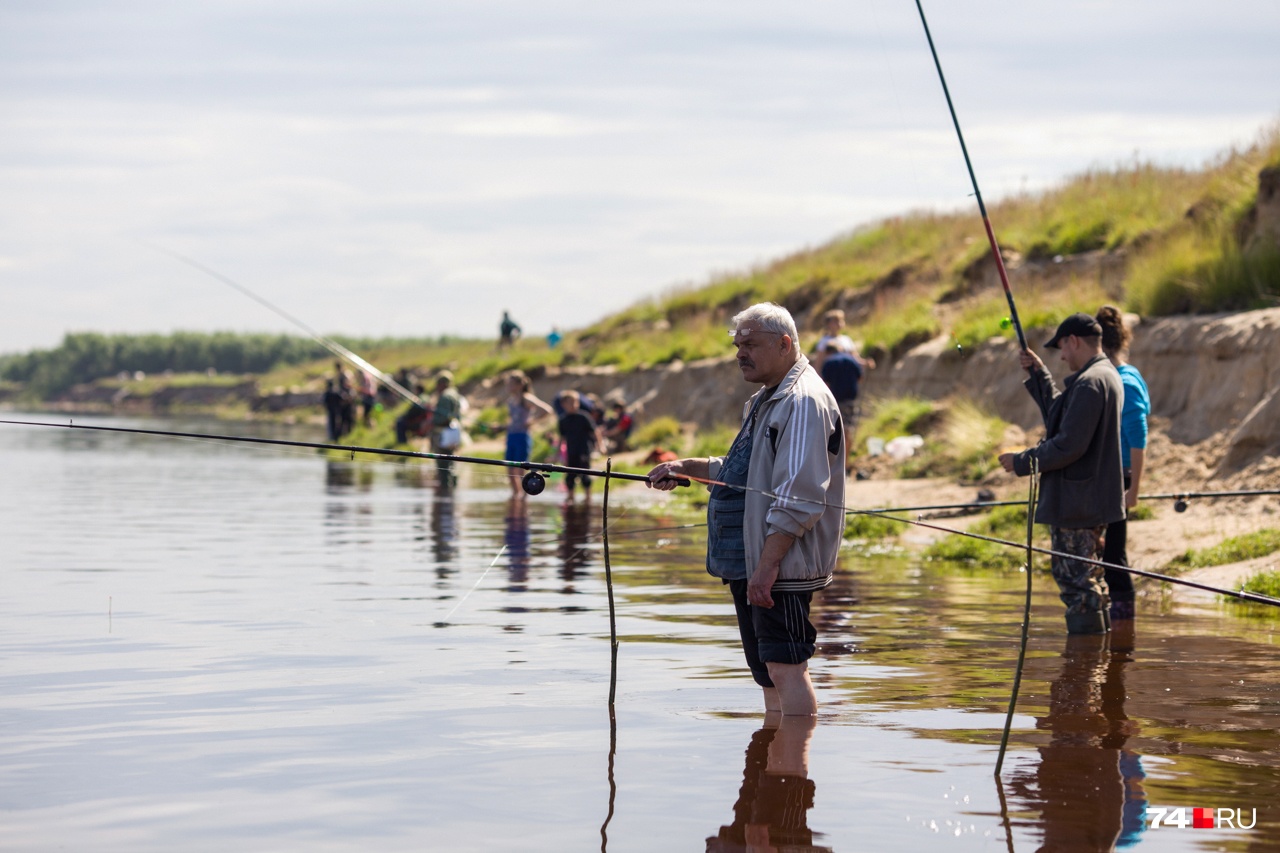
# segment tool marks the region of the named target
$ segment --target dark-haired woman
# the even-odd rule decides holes
[[[1144,464],[1148,430],[1147,417],[1150,411],[1149,390],[1140,372],[1128,362],[1128,347],[1132,336],[1119,310],[1113,306],[1104,306],[1095,317],[1101,326],[1103,350],[1119,372],[1124,390],[1124,398],[1121,419],[1121,447],[1124,472],[1126,510],[1130,510],[1137,505]],[[1131,574],[1117,569],[1105,569],[1105,578],[1111,597],[1110,614],[1113,621],[1133,618],[1135,594]],[[1122,520],[1109,525],[1106,531],[1103,562],[1113,565],[1129,565],[1127,557],[1127,520]]]

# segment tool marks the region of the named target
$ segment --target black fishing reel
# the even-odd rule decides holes
[[[521,481],[522,488],[526,494],[533,496],[539,495],[544,491],[546,484],[545,477],[540,473],[531,469],[523,477]]]
[[[1185,512],[1188,507],[1187,500],[1183,497],[1179,497],[1174,504],[1174,512],[1181,513]]]

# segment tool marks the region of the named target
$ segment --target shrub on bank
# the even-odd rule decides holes
[[[959,535],[949,535],[930,545],[925,552],[925,558],[964,562],[983,568],[1010,569],[1024,565],[1026,556],[1025,547],[1017,547]],[[970,532],[1024,545],[1026,538],[1027,508],[1021,505],[996,508],[966,529]],[[1044,548],[1048,543],[1048,526],[1036,524],[1034,530],[1034,543]]]
[[[648,448],[665,445],[669,446],[680,441],[682,434],[682,428],[680,423],[676,418],[669,416],[663,416],[653,419],[637,427],[629,440],[630,446],[639,449]]]

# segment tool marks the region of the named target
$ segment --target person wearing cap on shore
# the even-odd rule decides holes
[[[1101,560],[1106,526],[1126,517],[1120,433],[1123,389],[1119,374],[1102,349],[1102,328],[1093,317],[1079,312],[1065,319],[1045,346],[1059,351],[1060,358],[1072,372],[1059,391],[1043,361],[1027,348],[1020,352],[1020,365],[1030,374],[1024,384],[1040,409],[1047,433],[1037,446],[1021,452],[1000,454],[999,460],[1004,470],[1028,477],[1034,459],[1041,473],[1040,493],[1034,520],[1051,527],[1052,551],[1092,560]],[[1109,596],[1102,566],[1055,554],[1051,559],[1051,569],[1066,608],[1066,631],[1073,634],[1103,634],[1110,629]]]

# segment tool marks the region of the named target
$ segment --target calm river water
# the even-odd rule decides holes
[[[598,494],[591,508],[566,507],[556,486],[512,509],[501,469],[465,468],[455,491],[438,491],[431,470],[417,465],[332,463],[308,452],[0,425],[0,552],[3,556],[0,627],[0,848],[8,850],[186,851],[363,850],[679,851],[714,850],[1273,850],[1280,847],[1280,674],[1273,618],[1243,618],[1238,607],[1184,595],[1139,614],[1137,635],[1068,642],[1049,577],[1038,573],[1031,648],[1002,785],[992,777],[1017,651],[1024,576],[848,550],[839,579],[815,604],[822,648],[813,668],[822,711],[816,726],[763,727],[758,690],[743,673],[727,595],[702,569],[703,530],[667,516],[643,489],[613,493],[611,541],[620,641],[615,716],[609,714],[610,644]],[[1192,808],[1230,809],[1253,828],[1191,828]],[[96,421],[109,424],[217,431],[273,428],[173,421]],[[1160,810],[1188,826],[1152,826]]]

